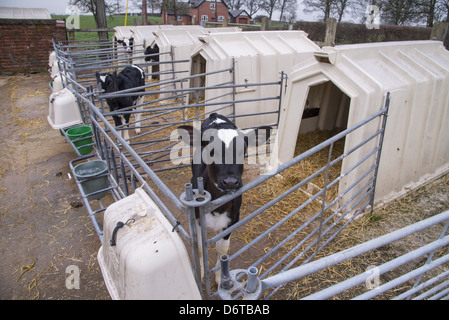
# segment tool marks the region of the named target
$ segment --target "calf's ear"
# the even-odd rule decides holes
[[[208,145],[209,141],[202,141],[202,138],[201,129],[200,129],[196,127],[187,125],[182,125],[184,126],[179,126],[177,129],[178,134],[181,138],[181,139],[186,145],[190,145],[192,147],[204,147]]]
[[[96,71],[95,75],[96,75],[97,82],[100,82],[101,84],[102,81],[100,77],[100,75],[99,71]]]
[[[177,129],[178,134],[181,138],[182,141],[187,145],[193,146],[194,128],[191,126],[183,125],[185,126],[179,126]]]

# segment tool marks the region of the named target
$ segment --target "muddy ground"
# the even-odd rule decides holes
[[[0,77],[0,112],[2,123],[0,132],[0,299],[109,299],[109,295],[103,281],[96,257],[101,243],[83,206],[81,197],[75,182],[69,178],[69,162],[77,157],[71,147],[60,134],[58,130],[53,130],[47,121],[49,96],[51,91],[48,85],[50,78],[49,74],[34,74],[25,76]],[[66,289],[66,278],[70,276],[65,269],[70,266],[77,266],[80,272],[80,289]]]
[[[49,74],[35,74],[26,76],[0,76],[0,113],[2,120],[0,130],[0,299],[110,299],[97,262],[97,253],[101,244],[89,218],[74,180],[69,177],[69,162],[77,157],[58,131],[51,128],[47,121],[49,97],[51,93],[48,83],[50,79]],[[348,236],[337,241],[336,246],[342,249],[365,241],[449,209],[449,174],[410,195],[376,211],[373,217],[360,220],[347,230]],[[299,282],[284,289],[279,298],[284,299],[296,299],[306,294],[305,289],[311,289],[329,281],[335,283],[345,278],[334,279],[328,274],[318,274],[310,287]],[[74,267],[80,270],[79,289],[67,289],[66,282],[68,277],[67,268]],[[382,251],[382,258],[388,256]]]

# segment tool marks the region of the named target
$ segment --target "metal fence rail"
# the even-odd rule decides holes
[[[391,270],[399,267],[428,253],[429,257],[421,267],[415,269],[381,285],[375,286],[364,294],[358,295],[353,299],[368,299],[373,298],[407,281],[418,278],[412,288],[398,295],[394,299],[409,299],[416,295],[413,299],[423,299],[433,295],[432,298],[449,298],[449,292],[442,289],[449,288],[449,281],[440,282],[448,277],[447,265],[438,275],[434,276],[425,282],[421,281],[424,274],[429,271],[448,262],[449,258],[448,246],[449,242],[449,235],[445,236],[449,226],[449,210],[445,212],[356,246],[329,256],[261,280],[262,290],[277,287],[288,282],[301,278],[386,245],[444,222],[439,238],[434,241],[388,262],[353,277],[328,288],[303,298],[309,300],[330,298],[344,291],[371,280]],[[446,253],[433,261],[435,250],[446,247]],[[434,284],[439,284],[431,289],[418,295],[423,290]]]

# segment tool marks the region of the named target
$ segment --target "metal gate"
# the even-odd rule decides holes
[[[219,234],[209,237],[205,229],[195,230],[194,223],[191,223],[193,235],[201,231],[204,265],[209,265],[209,256],[208,249],[219,240],[232,232],[234,236],[240,229],[243,234],[253,234],[244,245],[235,248],[235,252],[225,259],[226,263],[206,268],[203,275],[205,297],[210,298],[218,294],[212,292],[211,276],[220,268],[229,269],[229,263],[235,263],[235,267],[242,271],[249,278],[251,273],[259,269],[259,279],[263,279],[273,274],[283,273],[296,265],[308,263],[325,247],[352,221],[361,213],[373,209],[376,180],[389,105],[389,95],[387,95],[384,108],[360,123],[341,132],[291,160],[247,183],[234,194],[225,196],[213,201],[208,201],[207,190],[191,190],[191,185],[187,183],[184,201],[189,207],[189,217],[194,216],[194,207],[199,207],[201,214],[201,225],[205,226],[205,214],[242,194],[243,202],[252,192],[269,188],[270,184],[279,185],[283,183],[278,176],[296,170],[305,161],[322,151],[327,155],[324,165],[288,185],[287,190],[276,195],[264,202],[256,209],[245,214],[240,221]],[[377,124],[374,131],[356,145],[340,154],[336,154],[332,152],[336,144],[342,141],[347,135],[356,133],[372,122]],[[362,167],[364,171],[354,183],[342,189],[338,187],[338,183],[353,171]],[[356,152],[363,153],[356,164],[342,173],[338,166],[347,157]],[[273,218],[273,210],[282,210],[282,205],[293,203],[290,207],[278,217]],[[230,298],[232,295],[227,290],[221,290],[221,297]],[[322,176],[322,186],[312,183]],[[276,288],[268,294],[267,299],[276,293]],[[259,297],[260,292],[255,295],[244,295],[252,298]],[[337,173],[330,174],[332,168],[337,168]],[[240,285],[241,294],[247,292]],[[198,285],[201,277],[197,274]],[[303,193],[306,197],[297,197]],[[239,286],[234,284],[233,290]],[[257,219],[262,220],[257,224]],[[347,199],[348,194],[352,195]]]
[[[302,297],[306,300],[312,300],[333,298],[346,291],[361,285],[365,287],[356,294],[352,294],[351,299],[359,300],[370,299],[377,297],[384,299],[384,294],[389,293],[393,300],[411,299],[416,300],[424,299],[433,300],[440,299],[449,300],[449,271],[446,266],[449,261],[448,247],[449,243],[449,235],[445,235],[449,226],[449,210],[445,212],[367,242],[323,258],[261,280],[257,276],[257,270],[253,266],[247,270],[234,270],[226,275],[229,282],[233,282],[233,289],[225,289],[224,287],[231,287],[230,284],[220,286],[219,293],[222,298],[239,297],[239,294],[248,299],[258,299],[263,291],[275,288],[359,256],[366,253],[408,237],[415,235],[432,227],[440,225],[440,233],[437,239],[409,252],[378,266],[371,266],[363,273],[358,274],[346,280],[310,295]],[[391,280],[381,283],[380,277],[393,270],[402,268],[410,263],[414,263],[411,271],[403,270]],[[410,281],[409,287],[402,289],[398,295],[393,289]],[[238,277],[239,273],[247,275],[247,282],[242,284]],[[222,261],[227,261],[228,257],[224,257]],[[226,263],[224,263],[224,270],[226,270]]]

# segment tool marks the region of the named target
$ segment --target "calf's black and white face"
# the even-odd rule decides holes
[[[226,192],[232,192],[238,189],[242,186],[242,180],[244,157],[247,148],[247,144],[244,137],[238,129],[209,129],[207,132],[210,139],[208,145],[202,149],[202,156],[203,160],[207,166],[208,174],[210,178],[216,186],[219,189]]]
[[[123,48],[129,53],[133,52],[132,51],[133,43],[133,38],[128,38],[130,39],[125,38],[124,39],[118,40],[117,39],[117,43],[122,44]]]
[[[263,127],[250,131],[244,132],[237,128],[230,120],[223,116],[217,114],[213,114],[202,123],[201,130],[196,130],[190,126],[183,126],[178,128],[178,131],[182,137],[188,136],[190,145],[197,148],[194,154],[192,164],[199,166],[207,171],[208,178],[218,189],[224,192],[230,193],[234,192],[243,185],[242,178],[245,154],[249,145],[254,146],[258,145],[259,140],[264,142],[269,138],[271,127]],[[186,130],[188,134],[182,134],[179,130]],[[260,138],[258,134],[260,130],[264,131]]]

